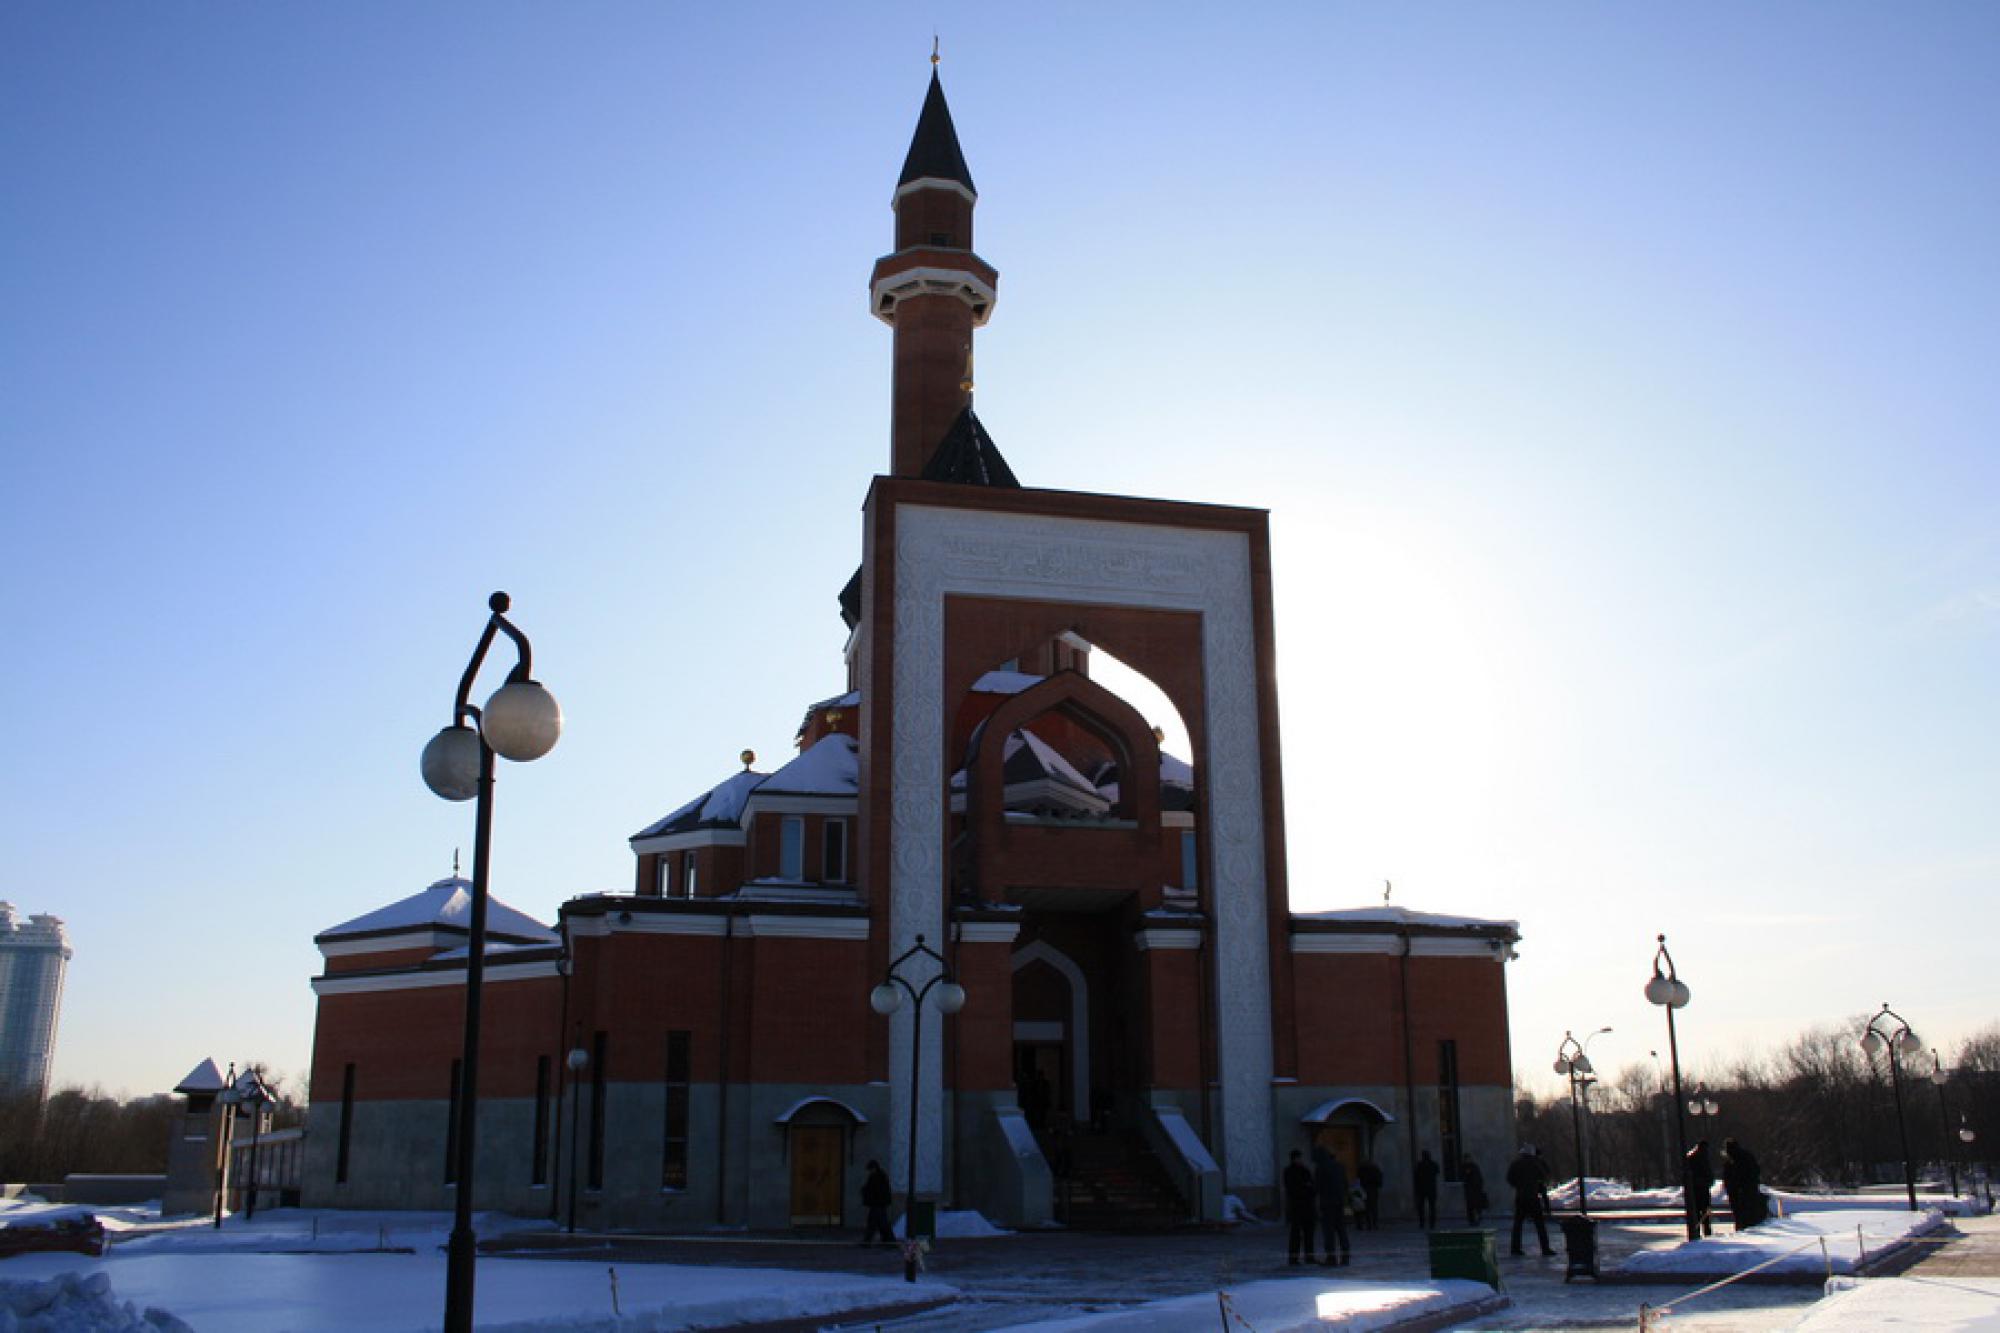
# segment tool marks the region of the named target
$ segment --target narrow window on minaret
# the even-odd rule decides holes
[[[691,850],[684,854],[683,896],[690,899],[696,897],[697,883],[697,863],[695,853]]]
[[[828,883],[845,883],[847,879],[846,854],[847,824],[844,819],[827,818],[824,823],[822,881]]]
[[[1192,831],[1183,831],[1181,835],[1181,888],[1193,892],[1199,890],[1196,834]]]

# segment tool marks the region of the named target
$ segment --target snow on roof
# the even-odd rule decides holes
[[[1332,1116],[1344,1108],[1351,1106],[1360,1107],[1379,1118],[1379,1123],[1388,1124],[1396,1123],[1396,1117],[1368,1099],[1352,1096],[1332,1098],[1321,1103],[1299,1118],[1302,1123],[1323,1124]]]
[[[848,1103],[832,1097],[823,1095],[812,1095],[798,1100],[776,1117],[774,1123],[789,1124],[793,1118],[806,1108],[817,1105],[831,1106],[845,1113],[858,1125],[867,1125],[868,1118]]]
[[[738,772],[633,836],[634,840],[689,830],[697,827],[738,824],[747,798],[769,775],[746,769]]]
[[[774,793],[849,796],[858,792],[858,747],[854,738],[842,732],[827,735],[772,774],[757,790],[761,795]]]
[[[1030,731],[1021,730],[1010,733],[1003,747],[1003,781],[1009,784],[1047,778],[1073,786],[1081,792],[1098,796],[1099,790],[1059,753]],[[963,790],[967,782],[966,770],[962,768],[952,775],[950,786],[953,791]]]
[[[861,692],[856,690],[816,702],[808,706],[808,713],[831,708],[842,708],[858,706],[861,701]]]
[[[1009,670],[997,670],[985,673],[971,687],[972,692],[1007,695],[1018,694],[1042,682],[1045,676]]]
[[[1463,929],[1508,929],[1518,934],[1518,921],[1421,912],[1394,906],[1369,907],[1294,914],[1294,920],[1342,923],[1418,926]]]
[[[472,897],[470,881],[454,876],[435,882],[421,892],[322,931],[318,938],[435,926],[461,930],[469,929]],[[488,895],[487,924],[488,935],[551,942],[558,939],[554,932],[534,919]]]
[[[205,1058],[172,1090],[177,1093],[186,1094],[219,1093],[225,1086],[224,1076],[211,1057]]]

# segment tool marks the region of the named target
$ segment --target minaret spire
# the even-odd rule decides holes
[[[973,252],[973,217],[978,195],[963,154],[938,73],[939,43],[934,35],[931,78],[891,205],[896,215],[895,251],[876,262],[871,281],[871,310],[894,328],[891,473],[902,478],[918,476],[971,400],[971,356],[974,330],[986,322],[996,296],[997,272]]]

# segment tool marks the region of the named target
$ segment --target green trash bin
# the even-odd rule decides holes
[[[1495,1232],[1483,1229],[1433,1230],[1429,1234],[1430,1277],[1438,1279],[1465,1279],[1484,1283],[1499,1291],[1500,1281]]]

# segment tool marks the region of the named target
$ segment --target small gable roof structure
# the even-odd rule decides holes
[[[754,789],[757,796],[775,795],[854,796],[859,790],[858,745],[853,737],[842,732],[825,736],[774,772]]]
[[[472,898],[472,883],[455,875],[436,882],[420,892],[322,931],[315,939],[316,943],[342,938],[429,929],[469,933]],[[487,910],[487,936],[493,943],[540,944],[557,942],[555,931],[489,895]]]
[[[205,1058],[171,1090],[178,1094],[195,1095],[220,1093],[226,1085],[224,1076],[212,1058]]]
[[[749,796],[770,776],[745,768],[632,836],[632,842],[705,828],[726,827],[733,828],[738,825]]]

